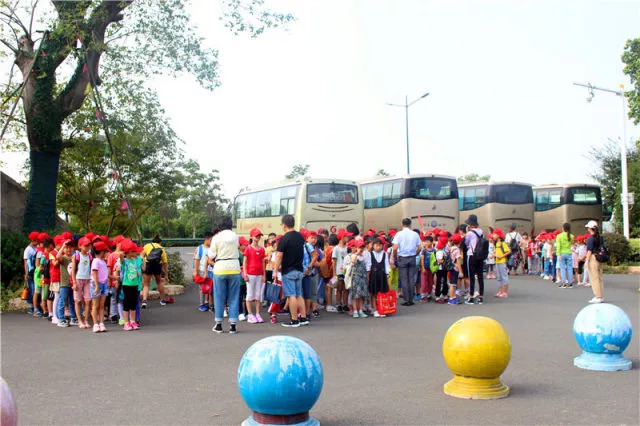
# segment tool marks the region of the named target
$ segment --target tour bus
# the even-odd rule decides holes
[[[596,185],[586,184],[552,184],[533,187],[535,199],[535,233],[560,229],[564,223],[570,223],[573,233],[577,235],[585,232],[584,227],[589,220],[595,220],[600,224],[603,218],[603,210],[600,187]]]
[[[519,233],[526,232],[530,234],[534,227],[534,205],[532,185],[518,182],[484,182],[476,183],[459,184],[459,208],[462,221],[466,220],[470,214],[476,214],[480,226],[486,234],[490,229],[501,228],[505,233],[509,231],[511,224],[515,224]]]
[[[436,228],[444,229],[453,232],[459,223],[458,206],[458,191],[456,179],[450,176],[434,175],[409,175],[402,177],[379,177],[361,181],[364,203],[364,226],[367,230],[372,228],[377,230],[400,229],[402,218],[411,218],[413,228],[422,228],[427,231]]]
[[[329,179],[313,179],[305,177],[264,186],[241,193],[234,198],[234,217],[235,231],[242,236],[248,236],[250,230],[254,227],[259,227],[266,236],[270,233],[282,234],[281,215],[290,214],[294,216],[296,229],[304,228],[316,230],[320,228],[328,229],[331,233],[335,233],[339,228],[346,228],[348,224],[355,223],[361,229],[363,222],[363,204],[360,186],[356,181]]]

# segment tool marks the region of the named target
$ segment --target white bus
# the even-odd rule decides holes
[[[372,228],[377,230],[400,229],[402,218],[411,218],[413,228],[420,228],[419,221],[422,220],[424,230],[430,230],[434,228],[446,229],[452,233],[459,224],[458,203],[458,191],[456,179],[450,176],[434,175],[410,175],[402,177],[381,177],[361,181],[364,203],[364,227],[368,229]]]
[[[355,223],[361,229],[363,222],[363,204],[360,186],[357,182],[346,180],[300,178],[296,180],[286,181],[250,190],[237,195],[234,201],[234,218],[235,230],[239,235],[248,236],[250,230],[254,227],[259,227],[265,235],[272,232],[277,234],[281,234],[281,216],[287,214],[294,215],[296,229],[304,228],[311,229],[326,228],[333,234],[340,228],[346,228],[348,224]]]
[[[570,223],[574,234],[584,233],[584,226],[590,220],[596,220],[600,225],[603,218],[603,210],[600,187],[596,185],[584,184],[552,184],[533,187],[535,199],[535,233],[560,229],[564,223]]]
[[[459,207],[462,220],[466,220],[470,214],[475,214],[478,218],[479,224],[485,233],[490,229],[500,228],[506,233],[514,222],[519,233],[526,232],[530,234],[534,227],[534,206],[532,184],[513,182],[486,182],[479,183],[459,184]]]

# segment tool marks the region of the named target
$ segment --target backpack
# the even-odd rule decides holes
[[[37,251],[35,250],[34,249],[34,253],[27,258],[28,276],[28,277],[32,279],[34,278],[35,264],[37,255]]]
[[[75,255],[75,261],[77,264],[80,260],[80,252],[76,252]],[[91,264],[93,260],[93,256],[92,256],[91,252],[88,253],[89,259],[90,264]]]
[[[152,244],[152,248],[153,247],[149,254],[146,257],[147,263],[158,264],[162,263],[161,262],[163,253],[164,253],[164,249],[161,247],[156,247],[153,242]]]
[[[429,268],[432,274],[436,274],[439,268],[436,257],[436,252],[435,250],[430,254],[429,259]]]
[[[473,230],[471,230],[478,238],[474,252],[474,258],[478,263],[483,262],[488,258],[489,250],[489,241],[485,238]]]
[[[600,246],[595,250],[597,250],[594,254],[597,261],[601,263],[607,263],[610,259],[610,255],[604,239],[601,235],[600,238]]]
[[[514,254],[518,251],[519,251],[519,245],[517,239],[518,234],[516,232],[516,236],[511,239],[509,243],[509,248],[511,252],[510,256]]]
[[[449,252],[445,250],[444,253],[443,270],[448,272],[454,270],[454,265]]]
[[[50,261],[47,255],[43,253],[43,257],[41,258],[42,272],[42,278],[49,279],[50,279],[50,267],[49,269]]]
[[[328,251],[332,251],[332,247],[326,247],[323,259],[318,263],[318,267],[319,271],[321,277],[325,279],[331,279],[331,263],[330,265],[331,253]]]

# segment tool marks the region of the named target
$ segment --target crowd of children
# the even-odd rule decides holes
[[[131,240],[120,235],[111,240],[106,236],[95,235],[90,233],[75,239],[69,231],[52,237],[47,234],[33,231],[29,235],[30,244],[24,251],[25,278],[28,283],[29,294],[28,298],[29,310],[34,316],[48,319],[51,323],[60,327],[76,326],[81,329],[91,329],[96,333],[107,331],[105,321],[121,325],[125,331],[138,330],[140,320],[140,293],[142,289],[143,261],[139,254],[144,251]]]

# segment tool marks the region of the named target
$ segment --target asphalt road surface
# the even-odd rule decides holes
[[[636,334],[624,355],[633,361],[632,371],[610,373],[586,371],[573,367],[573,358],[581,353],[572,333],[573,318],[592,296],[590,289],[560,290],[551,282],[525,277],[513,277],[509,300],[494,299],[496,281],[488,281],[486,303],[481,306],[452,306],[431,304],[400,307],[397,317],[354,319],[338,313],[325,313],[309,327],[288,330],[279,325],[240,323],[238,335],[212,334],[212,314],[197,311],[198,291],[193,285],[172,306],[162,307],[156,302],[143,312],[141,330],[125,333],[119,326],[107,325],[109,332],[97,334],[74,327],[62,329],[20,312],[1,315],[2,373],[17,399],[20,424],[239,424],[250,414],[237,389],[237,368],[244,351],[258,339],[278,333],[302,338],[316,349],[324,366],[325,380],[323,391],[311,414],[325,424],[639,424],[639,402],[638,275],[620,275],[605,277],[605,298],[625,310],[632,320]],[[441,344],[447,328],[458,319],[470,315],[487,315],[503,323],[512,341],[512,359],[501,380],[512,387],[509,398],[493,401],[474,401],[454,399],[443,394],[443,384],[452,377],[442,357]]]

